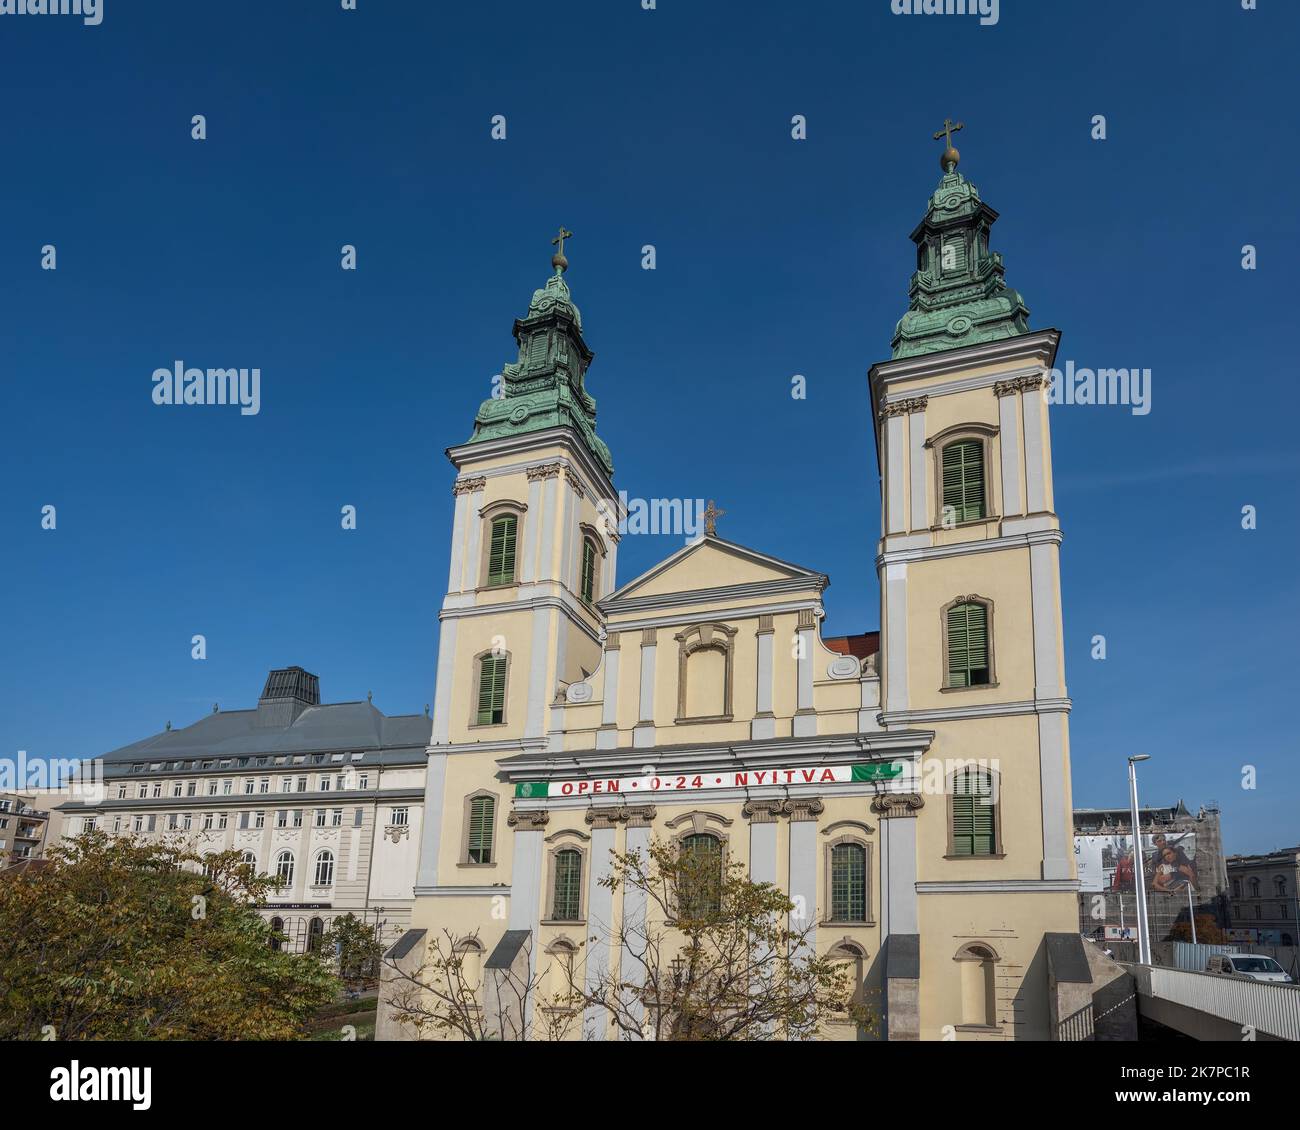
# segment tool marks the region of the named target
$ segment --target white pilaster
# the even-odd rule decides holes
[[[999,435],[1001,476],[1002,512],[1004,516],[1020,515],[1024,512],[1021,496],[1020,471],[1022,465],[1019,432],[1020,428],[1019,397],[1014,391],[998,397],[999,417]]]
[[[467,516],[469,512],[469,497],[467,493],[456,493],[453,526],[450,549],[450,562],[448,586],[448,593],[460,592],[463,588],[462,581],[465,554],[465,543]]]
[[[449,738],[452,686],[455,670],[456,639],[458,620],[452,616],[442,620],[440,625],[436,683],[434,700],[431,745],[448,744]]]
[[[1046,406],[1043,389],[1026,389],[1021,398],[1024,430],[1027,512],[1031,514],[1044,512],[1050,509],[1046,494],[1047,453],[1044,446],[1044,430]]]
[[[540,506],[542,487],[541,480],[533,478],[529,480],[527,510],[523,520],[524,530],[523,557],[520,570],[520,584],[528,584],[533,582],[537,575],[537,550],[539,538],[539,527],[545,517]]]
[[[908,705],[907,597],[906,593],[907,565],[904,561],[886,565],[884,570],[886,614],[884,637],[886,651],[883,678],[885,684],[886,710],[906,710]]]
[[[910,478],[909,482],[911,525],[912,531],[923,531],[929,527],[928,512],[928,496],[926,480],[925,419],[925,409],[909,413],[908,422],[910,465]]]
[[[884,432],[886,440],[886,530],[888,534],[903,533],[906,529],[906,516],[904,508],[904,495],[906,459],[905,420],[901,414],[887,416]]]

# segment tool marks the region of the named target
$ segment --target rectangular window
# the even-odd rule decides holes
[[[581,912],[581,853],[573,849],[565,849],[556,853],[554,860],[554,893],[553,918],[557,921],[572,922],[580,920]]]
[[[207,795],[212,796],[217,796],[219,784],[216,779],[208,780]]]
[[[358,789],[365,790],[368,788],[368,774],[363,773],[358,775]]]
[[[494,823],[494,799],[490,797],[474,797],[470,803],[468,838],[468,862],[478,864],[490,864],[493,858],[492,854]]]
[[[490,538],[487,585],[501,585],[513,583],[515,571],[517,519],[515,515],[502,515],[492,520]]]
[[[152,797],[156,799],[161,797],[162,793],[162,782],[154,782],[152,789]]]
[[[293,788],[293,781],[292,777],[282,777],[280,780],[280,792],[292,792]]]
[[[259,780],[258,792],[262,794],[270,793],[270,778],[264,777]]]
[[[391,811],[390,825],[401,826],[407,825],[409,821],[409,810],[405,807],[395,807]]]
[[[987,685],[990,681],[988,634],[988,607],[983,604],[968,602],[955,605],[947,611],[947,660],[948,674],[947,687]]]
[[[254,814],[254,818],[253,827],[257,829],[261,829],[265,827],[265,811],[256,811]]]
[[[113,833],[120,833],[122,825],[122,816],[115,816],[113,822]]]
[[[191,780],[187,783],[185,796],[190,797],[194,797],[196,794],[196,787],[197,783],[195,780]]]
[[[326,827],[326,810],[322,809],[314,810],[314,827]]]
[[[138,786],[137,795],[138,799],[146,799],[148,794],[148,784],[141,784]]]
[[[831,851],[831,919],[840,922],[857,922],[866,921],[866,848],[860,844],[836,844]]]
[[[173,831],[178,830],[179,824],[179,814],[174,813],[168,815],[168,822],[167,826],[169,831]]]
[[[322,775],[319,779],[319,791],[324,792],[331,791],[332,785],[332,777]]]
[[[307,787],[308,779],[305,775],[297,778],[297,792],[307,792]]]
[[[202,826],[204,830],[210,830],[213,828],[214,820],[214,814],[211,812],[206,812],[203,817],[203,822]]]
[[[303,810],[292,810],[292,826],[295,828],[301,828],[303,825]]]
[[[246,778],[244,781],[243,791],[245,795],[252,795],[255,790],[255,780],[252,778]]]
[[[144,823],[142,815],[136,815],[133,820],[133,830],[138,833],[143,830]]]
[[[582,599],[589,603],[593,601],[595,596],[596,570],[596,563],[597,551],[591,538],[584,538],[582,553],[580,588]]]
[[[183,786],[183,782],[177,780],[173,785],[171,794],[174,798],[178,798],[182,796]]]
[[[495,725],[503,722],[506,685],[506,677],[508,660],[506,656],[494,657],[486,654],[479,660],[480,672],[477,720],[477,725]]]
[[[984,443],[977,438],[953,442],[944,447],[942,454],[942,497],[943,513],[939,518],[947,525],[947,520],[961,522],[985,518]]]
[[[232,795],[233,779],[225,779],[222,783],[222,795]]]
[[[996,851],[995,805],[991,777],[985,772],[975,769],[957,771],[953,778],[953,794],[951,798],[953,854],[959,856],[993,855]]]
[[[189,813],[185,813],[182,822],[182,828],[187,831],[192,829],[193,823],[193,814]]]
[[[120,784],[118,790],[118,799],[125,799],[127,794],[127,786],[124,784]],[[6,806],[3,810],[7,811],[7,802],[5,802]]]
[[[331,813],[331,826],[336,827],[341,827],[343,822],[343,809],[333,809]]]
[[[288,814],[287,810],[278,810],[276,816],[276,828],[284,828],[288,826]]]

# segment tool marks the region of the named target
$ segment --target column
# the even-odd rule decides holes
[[[544,810],[514,811],[510,813],[506,824],[514,830],[513,855],[507,929],[529,931],[527,947],[527,979],[530,983],[538,968],[538,932],[543,875],[543,845],[544,829],[549,821],[549,813]],[[524,1030],[531,1032],[533,1005],[533,994],[528,994],[523,1019]]]
[[[1021,463],[1020,440],[1020,419],[1018,385],[1016,381],[1002,381],[995,384],[994,391],[999,401],[999,441],[1001,453],[1001,472],[1002,514],[1006,516],[1021,515],[1024,511],[1021,494],[1020,475]]]
[[[817,731],[817,718],[814,707],[814,695],[813,691],[816,619],[812,609],[799,610],[797,633],[797,708],[793,723],[793,736],[814,736]]]
[[[774,668],[773,664],[774,636],[773,618],[771,614],[760,615],[757,633],[757,704],[756,715],[751,724],[751,739],[775,738],[775,718],[773,714],[773,688]]]
[[[621,651],[619,633],[610,633],[605,642],[602,710],[601,727],[597,732],[596,745],[598,749],[611,749],[617,747],[617,716]]]
[[[926,478],[925,411],[929,398],[923,396],[909,399],[906,403],[909,410],[908,423],[910,466],[909,488],[910,498],[910,526],[913,531],[926,531],[930,525],[928,515],[928,496]]]
[[[905,711],[908,707],[907,634],[908,630],[906,586],[907,566],[906,562],[893,562],[884,567],[884,597],[886,609],[885,626],[883,634],[886,650],[884,675],[886,712]]]
[[[469,511],[469,494],[473,480],[457,480],[453,485],[453,493],[455,500],[455,507],[450,549],[450,562],[448,588],[448,593],[460,592],[463,588],[462,582],[464,562],[464,542]]]
[[[589,994],[594,994],[608,975],[610,951],[613,935],[613,891],[600,883],[612,872],[611,854],[615,848],[615,816],[590,809],[586,818],[592,828],[587,896],[587,944],[584,986]],[[583,1039],[604,1040],[610,1028],[610,1018],[605,1009],[590,1005],[584,1014]]]
[[[441,620],[440,628],[431,740],[432,745],[449,744],[452,686],[455,670],[458,618],[446,617]]]
[[[1046,408],[1042,377],[1020,378],[1017,383],[1024,393],[1021,398],[1024,430],[1027,514],[1043,513],[1051,510],[1047,496],[1046,477],[1048,462],[1048,454],[1045,443]]]
[[[519,580],[521,584],[531,584],[537,577],[537,550],[539,539],[539,527],[544,517],[541,505],[542,479],[539,468],[529,468],[527,472],[528,490],[527,511],[524,518],[524,535],[522,560],[520,566]]]
[[[653,746],[655,739],[654,715],[655,669],[657,649],[657,629],[647,628],[643,632],[640,654],[640,670],[638,722],[634,730],[634,747],[644,747]]]
[[[818,798],[801,798],[785,801],[781,810],[789,817],[789,883],[788,894],[795,907],[790,916],[790,929],[797,934],[807,931],[806,942],[810,948],[816,945],[816,924],[819,902],[817,888],[817,842],[818,818],[824,810],[824,803]]]
[[[917,904],[916,813],[925,803],[919,794],[890,793],[877,796],[872,800],[871,809],[879,818],[881,849],[881,934],[885,965],[883,986],[886,1040],[918,1040],[920,1036],[919,1006],[920,984],[918,908]]]
[[[483,495],[487,480],[484,476],[472,479],[462,480],[456,484],[470,492],[466,497],[466,514],[467,534],[464,561],[461,574],[461,588],[473,590],[480,585],[480,550],[482,527],[483,523],[479,513],[483,503]]]
[[[430,751],[427,762],[423,820],[421,831],[421,841],[416,888],[430,888],[438,886],[438,871],[440,851],[440,840],[443,817],[443,798],[448,754],[444,752]]]
[[[646,946],[646,892],[624,887],[621,938],[624,944],[621,956],[620,977],[625,984],[635,986],[641,984],[644,974],[644,963],[637,958],[644,957]],[[651,839],[651,827],[656,811],[653,805],[626,809],[628,821],[625,849],[628,854],[638,850],[644,859],[647,855]],[[632,990],[626,999],[626,1013],[644,1022],[644,1008]]]

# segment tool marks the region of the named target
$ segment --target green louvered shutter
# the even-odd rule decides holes
[[[986,773],[966,769],[955,776],[952,800],[952,826],[953,850],[956,855],[992,855],[996,849],[995,806],[992,795],[991,781]]]
[[[985,517],[984,466],[984,446],[981,440],[960,440],[943,448],[942,463],[943,517],[951,514],[957,523]]]
[[[478,701],[477,721],[479,725],[492,725],[501,723],[504,719],[504,710],[507,660],[505,656],[498,657],[484,656],[480,661],[480,681]]]
[[[554,920],[565,922],[580,921],[581,907],[581,855],[577,850],[567,849],[557,853],[555,859],[555,894],[553,910]]]
[[[947,646],[948,686],[959,687],[989,684],[987,606],[976,603],[962,603],[949,609],[947,615]]]
[[[472,863],[487,864],[492,862],[492,850],[494,811],[494,800],[490,797],[478,797],[471,800],[468,836],[468,861]]]
[[[581,581],[581,594],[584,601],[591,602],[594,598],[595,586],[596,548],[589,538],[583,540],[583,547]]]
[[[506,515],[497,518],[492,522],[489,552],[488,574],[487,583],[491,585],[508,584],[514,582],[517,522],[516,516]]]

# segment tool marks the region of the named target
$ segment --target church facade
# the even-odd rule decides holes
[[[913,237],[918,256],[909,309],[895,329],[892,357],[869,370],[881,484],[880,633],[823,639],[825,574],[706,532],[644,574],[618,583],[618,495],[585,380],[592,357],[566,277],[562,241],[551,276],[513,327],[519,359],[504,369],[502,395],[481,404],[470,440],[450,449],[455,504],[411,929],[388,955],[394,969],[417,971],[445,939],[487,999],[503,970],[537,981],[540,1001],[566,973],[592,985],[627,959],[603,939],[646,912],[633,893],[607,887],[613,853],[645,852],[656,841],[713,853],[786,892],[796,905],[791,924],[822,954],[844,962],[883,1018],[874,1036],[897,1040],[1051,1039],[1059,1014],[1049,969],[1052,939],[1078,939],[1058,554],[1045,376],[1053,365],[1059,333],[1028,328],[1028,311],[988,244],[995,213],[957,170],[958,154],[948,143],[941,180]],[[573,1038],[623,1039],[602,1015],[575,1022]],[[388,1004],[380,1006],[379,1039],[416,1036]],[[849,1023],[826,1026],[828,1038],[865,1038]]]

